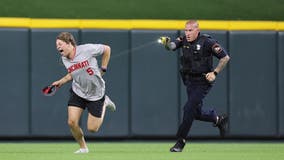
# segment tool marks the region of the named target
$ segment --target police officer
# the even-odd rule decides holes
[[[179,37],[173,42],[171,42],[169,37],[161,37],[160,42],[164,45],[166,49],[171,50],[182,49],[182,54],[180,57],[181,66],[180,73],[185,86],[186,86],[188,99],[184,107],[183,118],[176,135],[177,136],[177,140],[176,144],[172,147],[170,149],[171,152],[182,152],[185,145],[185,140],[191,127],[194,120],[198,120],[208,122],[212,122],[214,127],[218,127],[221,136],[224,137],[227,129],[228,115],[217,115],[216,110],[205,110],[202,108],[203,100],[211,88],[214,81],[216,77],[219,73],[226,65],[230,58],[224,49],[220,45],[217,41],[212,38],[208,35],[204,35],[200,34],[199,23],[195,20],[188,20],[185,25],[185,36]],[[215,69],[213,67],[213,55],[219,59],[219,62]]]

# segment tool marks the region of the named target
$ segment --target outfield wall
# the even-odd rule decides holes
[[[0,83],[2,91],[0,93],[2,105],[0,107],[0,137],[71,137],[67,124],[67,105],[70,83],[59,89],[54,97],[46,97],[41,94],[41,88],[65,75],[66,71],[55,48],[55,36],[62,31],[72,32],[79,43],[100,43],[109,44],[112,49],[112,55],[108,71],[104,78],[107,84],[107,93],[117,105],[117,112],[107,112],[103,126],[98,133],[85,133],[89,137],[118,137],[127,138],[150,137],[174,137],[182,116],[182,108],[186,98],[185,90],[178,73],[178,56],[167,51],[155,41],[164,34],[173,38],[181,34],[182,30],[118,29],[83,29],[27,28],[16,27],[18,28],[0,28],[0,36],[2,61],[0,65],[2,72]],[[228,113],[230,117],[229,129],[231,137],[258,137],[283,138],[284,128],[284,32],[280,31],[266,30],[249,31],[245,30],[204,30],[203,33],[208,33],[217,39],[229,51],[231,58],[229,65],[223,72],[218,75],[216,84],[205,101],[205,108],[214,108],[220,113]],[[195,121],[190,136],[195,137],[218,137],[218,130],[209,124]],[[86,131],[86,112],[81,120],[84,131]]]

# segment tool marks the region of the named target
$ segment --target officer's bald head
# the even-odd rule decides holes
[[[197,21],[195,20],[190,20],[186,22],[185,27],[185,35],[188,42],[193,42],[198,36],[200,31],[199,29],[199,25]]]
[[[192,42],[197,38],[200,31],[199,29],[198,22],[195,20],[190,20],[185,23],[185,27],[184,31],[185,33],[186,39],[188,42]]]
[[[199,25],[197,20],[188,20],[185,25],[188,26],[186,25],[191,25],[195,28],[199,28]]]

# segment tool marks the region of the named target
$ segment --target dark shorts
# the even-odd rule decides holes
[[[100,118],[102,114],[103,107],[105,98],[105,96],[99,100],[95,101],[89,101],[76,95],[72,89],[70,89],[70,97],[68,102],[68,106],[73,106],[81,108],[84,110],[87,108],[89,113],[96,117]]]

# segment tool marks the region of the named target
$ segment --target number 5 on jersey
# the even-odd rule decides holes
[[[89,75],[93,75],[94,73],[94,72],[91,68],[87,68],[86,71]]]

